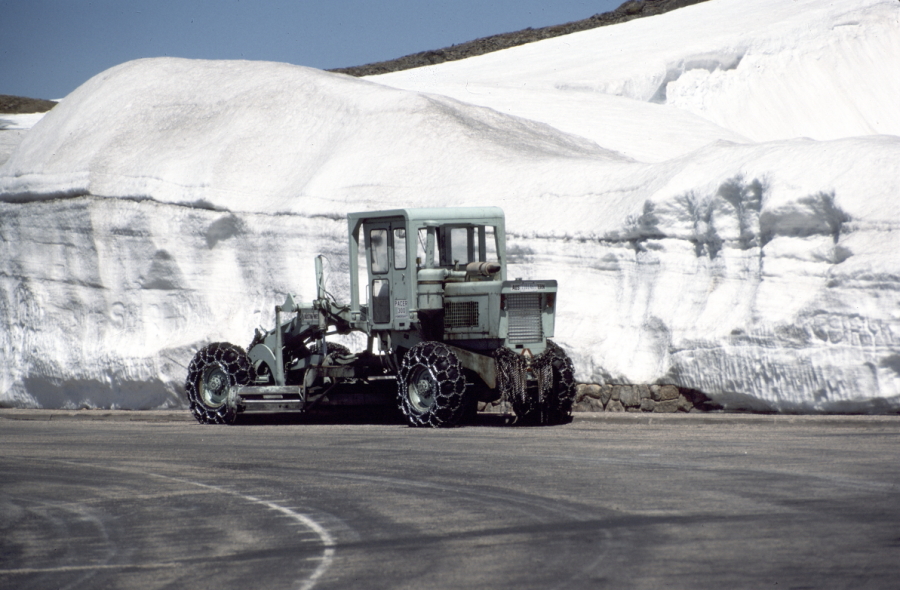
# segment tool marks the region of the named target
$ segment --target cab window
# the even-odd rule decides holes
[[[370,263],[373,274],[380,274],[388,271],[388,233],[386,229],[372,229],[369,234],[370,254]]]
[[[395,228],[393,232],[394,258],[394,268],[397,270],[404,270],[407,266],[407,253],[406,230],[403,228]]]

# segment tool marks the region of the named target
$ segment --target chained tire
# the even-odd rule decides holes
[[[466,400],[466,383],[463,368],[458,358],[446,345],[435,342],[422,342],[410,349],[404,357],[398,374],[398,391],[400,408],[411,427],[449,427],[457,425],[462,417]]]
[[[236,418],[236,411],[226,405],[228,392],[232,386],[249,384],[254,379],[254,370],[246,352],[241,348],[230,343],[218,342],[204,347],[194,356],[188,368],[188,374],[185,387],[191,413],[201,424],[233,424]]]
[[[548,339],[546,350],[529,363],[521,356],[505,348],[496,349],[494,355],[498,368],[498,378],[503,398],[510,402],[516,417],[516,425],[553,425],[569,422],[571,418],[571,410],[575,397],[574,365],[562,348]],[[537,376],[536,382],[525,379],[528,373]]]
[[[551,384],[543,400],[541,423],[548,425],[562,424],[571,421],[571,411],[576,395],[576,387],[574,375],[574,365],[563,349],[548,339],[546,355],[550,366]]]

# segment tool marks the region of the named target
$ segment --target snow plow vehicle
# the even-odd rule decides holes
[[[476,414],[478,403],[507,403],[519,424],[554,425],[569,420],[575,393],[573,364],[563,350],[548,338],[553,336],[557,288],[556,280],[507,280],[505,217],[501,208],[412,208],[348,214],[350,303],[340,304],[326,291],[322,255],[315,258],[317,299],[303,306],[290,294],[275,309],[275,327],[269,331],[259,327],[247,350],[225,342],[211,343],[196,353],[188,368],[186,391],[192,415],[201,423],[233,423],[238,415],[253,413],[306,412],[322,404],[369,404],[379,399],[397,403],[410,426],[450,427]],[[362,332],[368,346],[355,354],[327,337]]]

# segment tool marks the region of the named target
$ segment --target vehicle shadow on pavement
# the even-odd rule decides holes
[[[360,425],[365,424],[407,426],[407,421],[398,408],[383,406],[349,406],[320,408],[304,413],[260,414],[239,414],[235,424],[240,425]],[[461,423],[457,428],[476,427],[508,427],[529,428],[537,426],[526,424],[516,424],[516,418],[513,414],[485,413],[479,412],[477,415]]]

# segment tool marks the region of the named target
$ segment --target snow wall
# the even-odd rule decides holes
[[[897,108],[900,92],[885,81],[890,100],[881,100],[884,68],[900,63],[900,3],[856,0],[831,3],[825,12],[788,0],[760,0],[770,12],[732,35],[706,35],[708,62],[691,103],[689,87],[669,72],[679,53],[661,34],[690,19],[684,38],[704,38],[703,23],[730,22],[745,3],[716,0],[665,15],[573,35],[567,47],[554,39],[449,65],[445,75],[430,68],[379,83],[277,63],[151,59],[126,63],[90,79],[35,125],[0,171],[0,404],[8,406],[151,408],[183,406],[184,367],[203,343],[222,339],[246,346],[256,325],[268,325],[287,291],[306,301],[314,296],[313,257],[326,254],[329,290],[342,299],[347,293],[346,213],[405,206],[498,205],[506,210],[512,277],[555,278],[560,282],[556,339],[575,360],[578,380],[614,383],[671,383],[702,391],[728,408],[811,412],[897,412],[900,408],[900,138]],[[510,81],[500,79],[491,108],[461,101],[452,79],[467,67],[489,73],[505,53],[509,70],[523,61],[517,53],[550,43],[538,63],[584,63],[586,52],[602,62],[609,36],[655,38],[660,59],[644,56],[629,82],[566,85],[525,70],[521,79],[538,81],[517,107],[533,113],[510,112]],[[809,85],[841,100],[822,100],[827,116],[807,117],[808,139],[772,124],[760,139],[730,123],[719,107],[744,84],[746,107],[790,120],[777,109],[806,104]],[[809,82],[764,72],[775,63],[815,67]],[[605,142],[596,105],[615,111]],[[635,133],[636,119],[664,130],[662,137]],[[727,68],[717,67],[738,45],[742,58]],[[655,84],[673,92],[623,92]],[[575,105],[590,125],[577,134]],[[426,78],[435,88],[403,89]],[[804,32],[789,38],[780,22]]]

